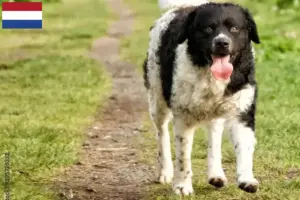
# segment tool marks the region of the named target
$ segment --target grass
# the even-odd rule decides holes
[[[236,199],[243,200],[298,200],[300,193],[300,150],[299,128],[300,114],[299,110],[300,104],[300,91],[298,87],[299,83],[300,65],[300,26],[299,22],[300,14],[296,8],[277,9],[274,5],[274,1],[244,0],[232,0],[249,8],[253,13],[258,26],[262,44],[255,46],[257,57],[257,79],[259,83],[259,91],[257,121],[257,133],[258,144],[256,148],[254,168],[255,174],[261,183],[260,191],[255,194],[248,194],[238,190],[235,181],[235,158],[232,146],[225,137],[222,151],[223,155],[223,163],[229,182],[229,186],[218,191],[207,185],[205,172],[207,168],[206,160],[207,136],[200,130],[196,135],[193,148],[193,170],[194,174],[193,183],[196,194],[190,199],[219,199],[232,200]],[[135,33],[124,40],[122,54],[123,58],[136,64],[140,70],[145,57],[149,38],[149,29],[155,18],[160,16],[156,0],[126,0],[136,13]],[[140,136],[138,143],[144,147],[141,156],[141,160],[154,165],[156,150],[156,143],[153,130]],[[153,185],[148,195],[149,199],[167,200],[180,198],[173,195],[170,186]],[[148,119],[146,126],[153,127]]]
[[[1,30],[0,35],[0,97],[0,127],[1,133],[0,152],[10,152],[11,166],[11,199],[18,200],[48,200],[57,198],[56,194],[51,190],[51,180],[62,169],[75,162],[78,155],[78,150],[84,138],[82,133],[92,121],[96,111],[103,101],[111,88],[109,78],[97,62],[85,56],[93,40],[105,33],[111,17],[103,0],[65,0],[60,3],[43,4],[43,30]],[[3,193],[3,184],[1,184],[0,193]],[[2,166],[0,172],[3,178],[3,168]],[[3,165],[3,155],[0,160]]]

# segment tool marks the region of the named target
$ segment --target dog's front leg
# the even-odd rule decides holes
[[[173,184],[173,189],[176,194],[187,195],[189,195],[193,193],[192,181],[192,175],[191,156],[193,141],[194,131],[195,133],[195,127],[189,126],[180,118],[176,117],[174,119],[174,131],[175,135],[176,153],[176,161],[175,166],[176,166],[174,179]]]
[[[239,188],[247,192],[253,193],[257,191],[259,183],[258,182],[254,177],[253,172],[253,157],[254,149],[256,141],[253,127],[247,126],[247,124],[242,122],[238,119],[237,121],[233,123],[232,132],[232,140],[235,150],[236,154],[237,166],[237,179]]]
[[[222,157],[221,152],[222,140],[222,136],[224,129],[224,124],[225,120],[223,119],[218,119],[212,121],[209,127],[209,131],[208,136],[209,140],[208,151],[208,183],[218,188],[222,187],[227,183],[227,179],[224,173],[222,166]]]

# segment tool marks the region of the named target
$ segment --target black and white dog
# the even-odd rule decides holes
[[[222,168],[221,155],[221,145],[223,129],[227,127],[230,131],[231,137],[236,154],[237,162],[237,180],[239,188],[247,192],[256,193],[259,184],[253,174],[253,155],[256,141],[255,136],[255,121],[257,86],[255,78],[254,53],[251,42],[260,43],[255,21],[247,9],[231,3],[209,3],[202,0],[194,0],[188,5],[176,5],[175,8],[170,9],[157,20],[151,29],[149,47],[144,65],[144,78],[149,97],[149,110],[151,118],[157,131],[158,153],[157,163],[158,181],[162,183],[169,183],[173,181],[173,189],[176,194],[188,195],[193,192],[192,183],[192,177],[191,154],[195,129],[200,125],[205,125],[209,130],[208,159],[208,182],[215,187],[221,187],[225,185],[227,180]],[[172,117],[176,144],[176,158],[174,178],[168,125]]]

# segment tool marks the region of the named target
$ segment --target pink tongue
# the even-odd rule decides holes
[[[233,68],[232,64],[229,62],[230,56],[228,55],[224,57],[220,57],[212,56],[213,62],[212,66],[211,67],[211,71],[213,75],[216,79],[222,80],[226,80],[231,76],[233,69]]]

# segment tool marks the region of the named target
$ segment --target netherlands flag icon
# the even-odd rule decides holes
[[[3,2],[2,5],[2,28],[5,29],[41,29],[42,27],[42,2]]]

